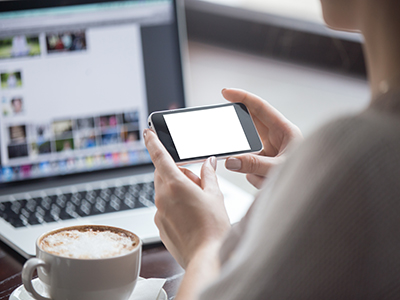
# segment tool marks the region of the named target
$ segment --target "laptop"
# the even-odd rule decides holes
[[[52,229],[82,224],[101,224],[121,227],[136,232],[145,244],[161,241],[154,222],[155,207],[154,202],[153,166],[142,139],[142,130],[147,127],[147,117],[152,111],[183,107],[185,103],[181,53],[186,41],[180,35],[180,6],[173,0],[99,0],[44,0],[38,1],[0,1],[0,94],[1,104],[0,127],[0,239],[25,257],[35,255],[35,241],[39,235]],[[225,194],[229,214],[232,222],[236,222],[243,216],[253,197],[221,178],[220,185]]]

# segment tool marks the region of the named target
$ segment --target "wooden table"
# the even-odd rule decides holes
[[[173,299],[176,293],[184,271],[176,262],[162,244],[153,244],[155,245],[144,246],[143,249],[141,274],[140,275],[145,278],[149,278],[154,277],[167,279],[164,288],[168,295],[168,299]],[[0,300],[8,300],[10,295],[18,286],[22,284],[21,275],[22,267],[26,260],[0,241]]]

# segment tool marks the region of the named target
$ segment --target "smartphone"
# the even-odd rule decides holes
[[[183,164],[203,161],[212,156],[219,158],[227,157],[233,155],[260,151],[263,147],[252,119],[245,105],[241,103],[229,103],[225,104],[154,112],[148,118],[149,127],[155,131],[160,140],[177,164]]]

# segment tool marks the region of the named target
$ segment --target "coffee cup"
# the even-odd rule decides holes
[[[126,230],[110,226],[82,225],[57,229],[44,234],[36,240],[36,258],[29,259],[25,264],[22,271],[22,279],[25,289],[36,300],[127,300],[133,291],[140,273],[142,243],[136,235]],[[39,278],[47,293],[50,297],[46,297],[38,293],[32,285],[32,275],[37,268]]]

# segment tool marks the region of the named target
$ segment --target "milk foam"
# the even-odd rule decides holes
[[[40,246],[46,252],[61,256],[74,258],[87,259],[94,259],[111,257],[126,254],[133,250],[137,245],[131,238],[121,233],[105,230],[107,231],[98,231],[90,229],[85,231],[73,230],[61,231],[47,236],[41,241]]]

